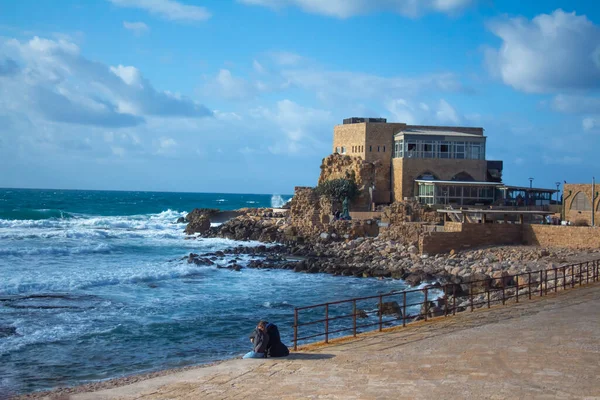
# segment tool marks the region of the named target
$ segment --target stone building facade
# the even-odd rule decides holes
[[[358,157],[368,162],[381,163],[381,167],[375,178],[374,188],[378,199],[388,200],[383,202],[401,201],[408,198],[421,197],[428,204],[440,203],[439,197],[446,196],[447,202],[465,204],[465,199],[474,203],[481,199],[490,203],[494,200],[495,188],[501,180],[502,161],[487,162],[485,158],[486,139],[483,128],[410,125],[403,123],[388,123],[385,119],[375,118],[349,118],[342,124],[334,127],[333,144],[333,152]],[[490,181],[489,185],[482,184]]]
[[[592,196],[592,184],[564,184],[563,189],[563,211],[564,219],[573,223],[581,223],[585,222],[588,225],[592,225],[592,211],[594,214],[595,226],[600,225],[600,185],[596,184],[594,190],[594,196]]]

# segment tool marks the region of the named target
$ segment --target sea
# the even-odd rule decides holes
[[[81,384],[141,373],[206,363],[240,356],[250,350],[249,334],[260,319],[278,324],[284,344],[292,345],[294,307],[406,289],[402,280],[346,277],[317,274],[294,273],[288,270],[260,270],[244,268],[239,271],[187,263],[186,256],[193,252],[201,255],[242,245],[257,245],[261,243],[187,237],[183,232],[185,225],[175,222],[195,207],[229,210],[247,207],[280,207],[292,197],[280,194],[165,193],[152,192],[9,189],[0,189],[0,395],[19,394]],[[236,256],[243,267],[253,258],[232,255],[216,262],[224,266]],[[375,302],[364,307],[377,308]]]

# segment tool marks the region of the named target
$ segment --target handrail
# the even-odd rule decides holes
[[[512,275],[505,275],[497,278],[489,277],[485,279],[467,281],[459,284],[447,284],[440,287],[429,287],[384,293],[376,295],[339,300],[325,303],[294,308],[294,350],[297,350],[299,341],[324,336],[325,343],[329,343],[329,335],[349,331],[356,337],[359,328],[375,327],[381,332],[384,326],[402,326],[420,319],[427,321],[428,317],[442,316],[447,317],[460,312],[486,306],[490,308],[493,303],[505,303],[513,298],[516,303],[523,299],[530,299],[536,295],[542,297],[553,291],[564,290],[592,282],[600,282],[600,258],[532,272],[524,272]],[[300,323],[299,312],[318,309],[324,307],[325,314],[323,318]],[[399,312],[386,314],[393,317],[384,319],[384,299],[401,296],[401,305],[396,302]],[[356,302],[377,299],[377,310],[357,312]],[[349,304],[353,307],[350,314],[331,315],[330,306],[336,306]],[[324,323],[324,332],[311,332],[305,336],[299,336],[299,328],[318,325]],[[359,325],[356,318],[376,313],[378,320]],[[437,305],[429,297],[429,290],[443,291],[443,296],[437,298]],[[417,302],[406,297],[411,294],[423,294],[423,301]],[[352,326],[338,325],[330,328],[330,322],[341,323],[351,318]],[[411,315],[407,314],[407,308],[421,306],[418,314]],[[463,288],[468,287],[467,295],[457,295],[457,287]],[[431,303],[435,304],[430,308]]]

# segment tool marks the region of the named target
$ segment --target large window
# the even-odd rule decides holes
[[[443,204],[466,205],[485,205],[492,204],[495,199],[495,188],[491,186],[486,186],[452,185],[448,185],[433,183],[418,183],[419,201],[423,204]]]
[[[452,159],[466,159],[485,160],[485,144],[481,142],[449,141],[418,140],[414,139],[407,139],[405,140],[397,140],[394,145],[393,152],[393,157],[398,158],[429,158]]]

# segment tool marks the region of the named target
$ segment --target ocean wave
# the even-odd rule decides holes
[[[106,254],[111,252],[112,248],[106,244],[102,243],[97,245],[76,247],[59,246],[32,248],[0,248],[0,256],[29,256],[36,255],[59,256],[67,256],[85,254]]]
[[[180,217],[184,216],[188,213],[169,210],[154,214],[122,216],[73,216],[68,219],[59,218],[35,219],[0,219],[0,228],[52,228],[63,229],[77,227],[109,229],[129,229],[133,230],[154,229],[161,229],[172,226],[175,221]]]
[[[57,209],[38,209],[19,208],[11,210],[0,210],[0,220],[34,220],[57,219],[69,219],[74,217],[74,214],[69,213],[65,211]]]

